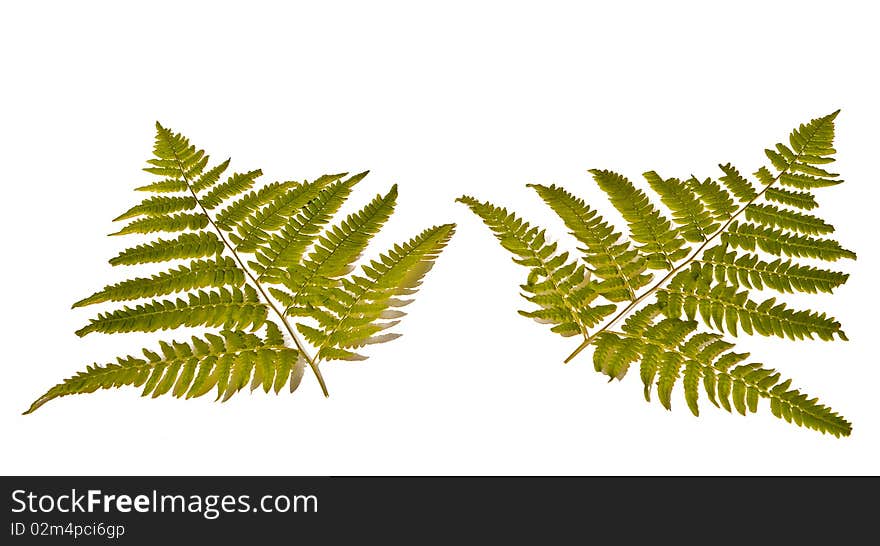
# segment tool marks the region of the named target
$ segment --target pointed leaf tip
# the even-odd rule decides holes
[[[398,197],[398,186],[395,182],[391,187],[387,193],[384,197],[380,196],[383,200],[391,200],[396,202],[396,198]]]
[[[28,415],[33,413],[43,405],[52,399],[51,397],[47,397],[48,392],[33,402],[26,411],[25,411],[20,415]]]

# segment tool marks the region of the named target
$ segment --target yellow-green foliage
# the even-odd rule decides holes
[[[774,416],[825,433],[847,437],[852,425],[834,411],[795,389],[775,371],[748,361],[749,354],[733,352],[734,344],[724,340],[721,333],[772,336],[791,339],[847,340],[839,322],[823,313],[793,309],[775,297],[754,300],[751,291],[829,293],[846,281],[849,274],[798,262],[802,258],[831,262],[857,257],[828,236],[835,228],[809,211],[819,207],[812,190],[841,184],[837,174],[825,169],[832,162],[835,112],[795,128],[787,142],[765,151],[771,166],[758,169],[751,181],[730,164],[722,165],[720,179],[665,178],[651,170],[642,175],[667,211],[662,211],[647,194],[621,174],[604,170],[589,171],[629,227],[629,236],[619,233],[582,199],[558,186],[530,185],[566,225],[579,244],[579,257],[557,251],[556,243],[549,243],[544,230],[533,226],[504,209],[465,195],[459,199],[483,220],[518,263],[530,269],[523,296],[538,308],[520,313],[552,325],[553,331],[565,336],[582,336],[582,342],[566,362],[591,345],[595,370],[619,380],[637,363],[647,400],[654,390],[665,408],[671,408],[671,394],[680,378],[688,408],[697,416],[700,391],[713,405],[744,414],[756,411],[759,399],[766,398]],[[700,323],[713,332],[699,332]],[[613,326],[625,319],[618,331]]]
[[[29,407],[28,414],[54,398],[126,385],[142,387],[144,396],[198,397],[216,389],[218,399],[226,400],[246,386],[266,390],[297,389],[306,366],[310,366],[327,394],[318,366],[322,360],[364,360],[358,350],[367,345],[388,341],[400,335],[389,331],[405,313],[399,308],[408,303],[455,230],[452,224],[431,227],[369,261],[358,262],[367,245],[393,213],[397,195],[396,185],[335,225],[329,225],[354,188],[368,173],[324,175],[312,181],[258,183],[261,170],[226,175],[229,159],[209,168],[209,157],[186,138],[158,124],[154,154],[145,170],[161,178],[136,190],[152,194],[114,219],[127,224],[111,235],[162,234],[123,251],[109,261],[113,266],[178,262],[174,267],[154,275],[123,279],[77,302],[74,307],[113,302],[133,302],[99,314],[75,333],[82,337],[90,333],[150,332],[187,326],[218,329],[184,342],[160,342],[158,351],[143,349],[143,357],[125,356],[105,365],[94,364],[49,390]],[[312,357],[306,340],[317,354]],[[287,347],[285,333],[293,346]]]

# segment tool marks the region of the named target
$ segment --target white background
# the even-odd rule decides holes
[[[0,387],[1,472],[16,474],[668,474],[877,474],[880,457],[876,312],[877,305],[878,102],[876,8],[869,2],[798,2],[643,2],[441,2],[433,6],[412,2],[205,3],[185,2],[7,2],[0,11],[0,148],[2,152],[2,381]],[[853,437],[839,440],[777,421],[766,408],[744,419],[703,404],[703,417],[691,417],[677,389],[672,413],[643,401],[637,373],[609,385],[586,357],[564,367],[560,361],[576,344],[516,315],[521,271],[471,213],[452,199],[465,192],[509,206],[564,238],[564,229],[525,184],[559,182],[614,216],[585,171],[595,167],[619,170],[634,179],[650,168],[668,176],[717,175],[717,163],[731,161],[748,173],[764,163],[763,148],[786,138],[792,126],[840,108],[837,167],[848,183],[821,192],[822,213],[838,227],[837,238],[860,254],[858,261],[834,264],[853,276],[836,294],[791,301],[827,311],[842,321],[852,341],[829,343],[742,338],[739,345],[854,422]],[[182,339],[183,334],[75,337],[96,309],[69,309],[72,302],[129,273],[106,263],[130,239],[109,238],[111,219],[136,201],[132,188],[151,179],[139,169],[149,154],[156,120],[185,133],[219,159],[231,154],[236,171],[262,167],[268,179],[310,178],[326,172],[373,170],[352,197],[352,207],[399,182],[399,206],[371,253],[430,224],[456,221],[458,233],[429,276],[395,342],[371,348],[368,362],[324,364],[332,398],[325,400],[310,375],[295,396],[239,395],[223,406],[210,400],[142,399],[130,388],[56,400],[26,418],[20,414],[39,393],[88,364],[139,351],[158,337]]]

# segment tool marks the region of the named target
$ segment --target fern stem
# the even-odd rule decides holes
[[[791,160],[786,168],[780,172],[753,197],[734,214],[715,232],[707,239],[692,253],[657,282],[640,295],[612,318],[604,325],[587,338],[565,359],[563,363],[568,363],[591,344],[598,335],[606,331],[646,299],[657,291],[679,271],[693,262],[705,249],[710,243],[727,230],[730,225],[751,205],[760,198],[779,180],[781,176],[789,171],[791,167],[803,154],[805,147]]]
[[[219,237],[253,285],[276,315],[279,317],[301,355],[305,358],[317,379],[325,397],[330,396],[327,387],[316,361],[310,354],[291,326],[284,314],[280,312],[273,299],[269,297],[262,285],[245,264],[233,246],[227,239],[221,228],[217,225],[197,195],[176,152],[173,152],[184,181],[189,191]]]

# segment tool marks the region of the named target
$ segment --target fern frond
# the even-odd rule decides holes
[[[330,220],[349,196],[354,185],[361,178],[353,177],[346,180],[337,181],[319,192],[317,196],[302,207],[297,215],[289,220],[274,237],[259,245],[255,253],[255,261],[250,264],[261,280],[272,282],[272,278],[278,276],[278,270],[295,266],[299,263],[307,249],[313,244],[318,233]]]
[[[346,274],[350,269],[351,263],[359,257],[369,241],[381,228],[393,212],[399,190],[395,183],[386,195],[378,195],[361,210],[348,216],[345,220],[329,229],[317,239],[315,246],[304,262],[305,268],[315,275],[333,277]]]
[[[734,287],[742,286],[746,288],[762,290],[766,287],[784,293],[802,292],[809,293],[825,292],[830,293],[848,280],[849,274],[797,264],[790,260],[777,259],[771,262],[761,261],[757,255],[747,253],[740,255],[734,251],[728,252],[724,244],[706,250],[699,261],[706,270],[706,274],[711,274],[718,283],[726,283]]]
[[[203,173],[199,177],[199,178],[193,181],[191,186],[193,191],[197,193],[207,190],[216,184],[220,179],[222,175],[227,169],[231,161],[229,158],[223,162]],[[188,188],[184,187],[183,192]],[[183,185],[186,186],[186,182]]]
[[[396,245],[362,268],[361,274],[343,278],[341,287],[330,289],[320,305],[326,312],[318,314],[320,328],[310,328],[299,325],[301,331],[309,342],[318,347],[318,356],[325,359],[360,360],[365,358],[351,350],[395,339],[399,334],[382,333],[399,322],[405,313],[399,309],[413,300],[404,298],[415,293],[425,275],[433,266],[434,262],[453,235],[455,227],[452,223],[427,229],[403,244]]]
[[[174,239],[168,240],[160,238],[152,242],[135,246],[125,250],[109,261],[110,265],[131,265],[162,262],[179,259],[200,258],[220,254],[224,249],[224,243],[212,232],[201,232],[197,233],[184,233]]]
[[[598,295],[591,283],[589,271],[575,261],[570,260],[567,252],[557,253],[557,245],[546,241],[545,231],[534,227],[504,209],[487,202],[481,202],[470,196],[462,196],[456,200],[466,205],[484,221],[504,247],[514,255],[514,262],[530,269],[527,283],[521,286],[525,298],[540,307],[535,311],[520,311],[521,315],[554,325],[551,330],[564,336],[587,335],[587,330],[616,309],[614,305],[590,305]]]
[[[719,225],[707,210],[690,185],[675,178],[664,179],[652,170],[643,174],[653,190],[660,196],[661,200],[673,213],[673,221],[681,227],[681,235],[687,242],[704,242],[715,232]]]
[[[590,171],[599,186],[608,196],[612,204],[629,224],[632,240],[643,245],[638,248],[647,255],[647,264],[649,269],[673,269],[673,264],[687,255],[684,239],[672,229],[671,223],[653,206],[645,193],[634,186],[628,179],[612,171],[594,169]]]
[[[147,161],[154,166],[145,168],[145,171],[154,174],[187,181],[187,186],[191,186],[190,181],[201,175],[207,163],[208,157],[202,150],[190,145],[189,139],[164,127],[157,121],[156,126],[157,132],[153,151],[155,158]]]
[[[186,192],[188,189],[187,182],[179,179],[165,179],[135,188],[136,191],[145,191],[162,194],[167,193],[171,193]]]
[[[250,214],[268,204],[283,194],[300,185],[295,182],[280,182],[276,181],[265,185],[242,196],[216,213],[215,223],[226,231],[230,231]]]
[[[667,317],[655,323],[647,322],[640,331],[604,332],[599,336],[594,353],[594,367],[614,379],[621,379],[631,364],[640,362],[646,400],[650,400],[652,390],[655,386],[660,403],[668,410],[672,407],[672,393],[680,378],[687,405],[694,415],[699,415],[699,398],[702,391],[713,405],[744,415],[757,412],[760,398],[768,399],[771,414],[789,422],[838,437],[850,435],[852,427],[848,421],[826,406],[790,387],[791,380],[782,381],[780,374],[759,364],[743,363],[750,355],[732,352],[733,345],[724,341],[718,335],[696,332],[696,323]]]
[[[116,363],[101,365],[95,364],[52,388],[32,404],[25,414],[31,413],[51,400],[68,395],[90,393],[102,389],[119,388],[125,386],[142,387],[142,396],[157,397],[164,394],[187,398],[198,397],[216,389],[218,400],[225,401],[250,384],[252,390],[260,387],[267,393],[273,389],[277,393],[287,384],[293,392],[298,385],[304,369],[304,360],[297,350],[285,347],[278,326],[267,321],[267,333],[264,339],[250,333],[234,330],[222,330],[219,335],[207,334],[202,338],[193,336],[190,343],[160,342],[159,352],[143,349],[143,357],[128,356],[118,358]]]
[[[797,212],[766,204],[751,204],[745,208],[745,219],[769,227],[775,227],[810,235],[819,235],[834,232],[834,227],[817,217],[812,215]]]
[[[836,334],[842,340],[847,340],[839,322],[823,313],[789,309],[785,304],[777,303],[775,298],[768,298],[759,304],[750,299],[746,291],[738,291],[733,287],[720,284],[712,285],[713,276],[711,268],[704,269],[695,262],[689,270],[680,271],[670,282],[668,286],[657,293],[657,300],[666,315],[675,319],[685,315],[692,321],[698,313],[706,325],[736,335],[739,327],[750,336],[754,332],[764,336],[786,337],[797,340],[807,338],[812,340],[814,334],[823,340],[833,340]]]
[[[219,399],[225,400],[247,385],[276,391],[288,384],[292,392],[300,383],[306,364],[312,369],[326,397],[328,392],[319,368],[321,360],[357,356],[349,349],[393,339],[399,334],[377,333],[396,324],[403,312],[396,308],[406,302],[400,296],[412,294],[452,235],[452,224],[436,228],[364,265],[361,274],[343,278],[392,213],[398,186],[338,224],[321,232],[367,173],[322,175],[311,182],[272,182],[256,187],[263,171],[256,169],[233,174],[220,181],[231,160],[209,167],[210,157],[185,137],[158,124],[154,152],[145,170],[162,178],[136,189],[157,194],[143,199],[115,219],[130,221],[114,235],[183,232],[170,239],[158,238],[126,249],[110,260],[111,265],[158,264],[179,259],[185,262],[158,273],[120,280],[75,303],[74,308],[111,302],[138,302],[100,313],[75,333],[81,337],[91,333],[151,332],[186,327],[221,329],[219,336],[208,332],[189,343],[160,343],[161,353],[144,350],[145,359],[129,356],[104,366],[94,365],[49,390],[30,407],[28,414],[54,398],[126,385],[143,386],[145,395],[201,396],[216,387]],[[268,318],[274,313],[295,347],[287,348],[280,328]],[[290,324],[286,311],[316,322]],[[317,357],[312,357],[300,331],[316,344]],[[244,330],[255,331],[266,325],[264,340]],[[271,283],[296,286],[293,295]],[[242,257],[245,252],[255,255],[248,264]]]
[[[282,228],[295,213],[313,199],[329,184],[336,181],[341,175],[320,177],[312,182],[307,182],[293,187],[273,199],[265,206],[255,210],[242,220],[238,225],[235,233],[230,234],[231,239],[236,245],[237,251],[251,253],[255,251],[259,245],[272,238],[272,233]]]
[[[110,301],[119,302],[165,295],[199,288],[232,286],[241,287],[245,281],[245,275],[233,258],[219,257],[215,260],[197,260],[190,262],[189,266],[182,266],[156,275],[131,279],[105,287],[103,290],[75,303],[73,308]]]
[[[114,219],[114,221],[119,221],[134,218],[138,216],[164,216],[171,213],[185,211],[195,209],[197,205],[196,201],[193,197],[187,196],[157,196],[144,200],[140,203]]]
[[[725,173],[720,179],[731,193],[740,201],[745,202],[749,202],[753,200],[757,197],[757,192],[751,183],[742,176],[737,169],[728,163],[728,164],[718,166]]]
[[[585,246],[579,249],[584,255],[584,261],[590,264],[594,276],[602,280],[594,284],[594,289],[609,301],[616,302],[635,299],[635,292],[649,283],[654,275],[645,272],[647,268],[647,261],[643,256],[595,211],[588,207],[585,202],[559,187],[529,184],[564,222],[574,237]]]
[[[789,234],[777,229],[759,226],[749,223],[736,222],[731,223],[726,232],[721,235],[722,241],[731,246],[753,251],[757,248],[772,255],[821,259],[827,261],[834,261],[844,258],[856,259],[855,253],[842,247],[837,241],[829,239],[822,239],[806,236]]]
[[[204,208],[210,210],[215,208],[231,197],[241,194],[253,187],[257,178],[262,175],[262,171],[258,169],[244,173],[236,173],[229,177],[225,182],[213,186],[208,193],[201,197],[200,200]]]
[[[114,236],[137,233],[142,234],[147,234],[159,232],[179,232],[187,230],[200,230],[206,227],[209,222],[207,216],[201,213],[181,213],[173,215],[150,216],[134,220],[118,231],[109,235]]]
[[[162,300],[101,314],[75,333],[81,337],[93,332],[109,333],[132,332],[138,331],[145,332],[177,328],[183,326],[193,327],[197,326],[222,327],[229,329],[258,328],[266,321],[268,310],[265,304],[259,300],[256,290],[249,285],[245,285],[244,290],[233,287],[208,292],[200,290],[189,294],[187,300]]]
[[[723,173],[718,183],[710,178],[663,178],[653,171],[643,173],[648,185],[673,216],[668,221],[645,193],[626,178],[612,171],[594,170],[590,173],[630,227],[630,240],[619,235],[584,201],[558,187],[529,184],[563,221],[582,246],[577,249],[598,280],[585,280],[582,285],[542,283],[546,289],[555,288],[557,292],[529,298],[544,306],[530,316],[559,325],[565,335],[579,333],[574,319],[583,308],[580,303],[564,306],[572,290],[583,290],[585,307],[597,293],[614,302],[623,302],[619,310],[612,305],[595,316],[614,314],[601,325],[581,319],[583,340],[565,362],[592,345],[594,369],[614,379],[621,379],[637,362],[648,400],[654,387],[662,405],[669,409],[674,388],[681,383],[688,408],[698,415],[701,390],[714,405],[743,414],[756,411],[760,398],[769,398],[771,413],[785,420],[837,436],[849,436],[851,425],[831,409],[793,389],[773,371],[745,361],[749,355],[732,352],[733,346],[717,333],[697,332],[697,319],[719,332],[754,334],[792,339],[847,340],[840,323],[823,312],[793,309],[775,298],[753,298],[749,291],[769,289],[782,293],[829,293],[846,282],[848,274],[797,262],[798,257],[831,261],[857,256],[834,240],[821,237],[835,231],[832,225],[810,212],[819,207],[811,189],[837,185],[842,181],[825,166],[832,162],[835,112],[800,126],[790,134],[790,146],[781,143],[766,152],[772,167],[759,167],[751,179],[730,164],[718,165]],[[566,275],[577,270],[564,252],[557,260],[555,244],[547,245],[545,230],[522,222],[515,214],[471,198],[462,198],[516,257],[515,261],[532,268],[535,280],[548,259]],[[638,263],[667,272],[655,279],[634,265]],[[779,257],[769,262],[761,257],[764,253]],[[588,334],[585,324],[598,327]],[[621,332],[612,328],[622,320]]]
[[[336,278],[349,273],[369,241],[381,228],[393,212],[397,196],[397,186],[393,185],[386,195],[378,195],[362,209],[350,215],[340,223],[325,230],[315,241],[313,248],[300,264],[289,266],[287,270],[288,274],[280,278],[274,276],[267,278],[267,282],[281,282],[290,290],[293,297],[292,304],[288,306],[286,312],[295,315],[311,315],[311,305],[322,298],[325,291],[329,288],[337,285]]]
[[[834,121],[841,110],[837,110],[828,115],[812,120],[806,124],[802,124],[791,132],[789,140],[793,152],[788,152],[783,144],[777,144],[777,149],[785,153],[786,159],[785,164],[792,165],[826,164],[835,161],[831,156],[837,151],[833,148],[834,132]]]
[[[832,179],[837,175],[824,171],[820,171],[827,177],[816,176],[808,174],[792,173],[785,173],[780,176],[779,180],[782,185],[792,188],[803,190],[828,187],[842,183],[842,180]],[[817,171],[810,171],[815,173]]]
[[[700,181],[695,177],[691,177],[687,182],[688,186],[694,191],[703,203],[711,212],[716,220],[721,221],[727,221],[739,210],[731,194],[719,184],[710,178]]]
[[[811,210],[819,206],[811,192],[804,191],[797,191],[789,190],[782,188],[770,187],[766,189],[764,196],[770,201],[786,205],[805,210]]]

